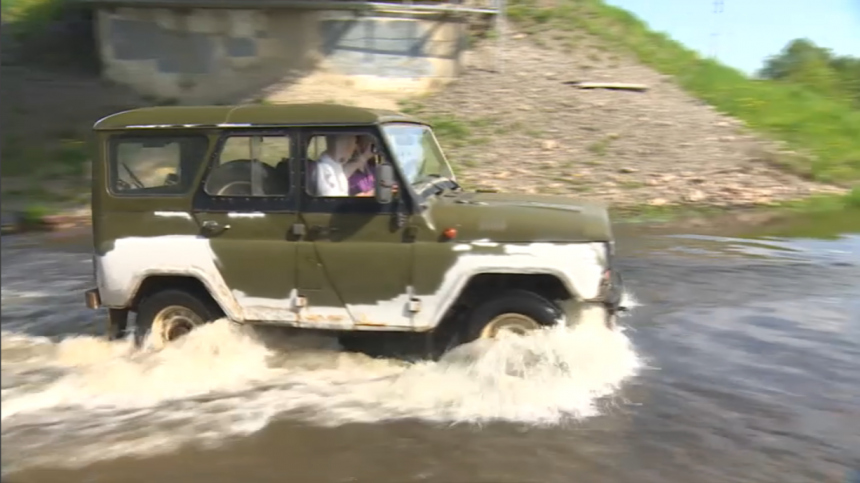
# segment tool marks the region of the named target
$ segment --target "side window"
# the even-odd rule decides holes
[[[204,161],[209,145],[209,139],[203,135],[141,136],[131,136],[123,135],[109,140],[110,162],[110,190],[117,195],[179,195],[187,192],[190,188],[198,169]]]
[[[291,137],[285,135],[231,135],[222,140],[220,150],[214,164],[208,174],[204,187],[205,192],[211,196],[234,197],[287,196],[290,191],[290,161],[292,157]]]
[[[311,136],[306,147],[306,178],[305,183],[307,194],[317,197],[365,197],[374,195],[375,178],[374,173],[375,165],[381,161],[378,146],[379,140],[370,134],[339,133],[337,134],[319,134]]]

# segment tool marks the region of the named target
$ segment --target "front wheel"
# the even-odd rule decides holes
[[[153,346],[157,349],[162,348],[169,343],[187,334],[196,328],[206,323],[211,322],[222,316],[220,309],[214,302],[203,299],[187,291],[181,290],[169,289],[158,292],[146,297],[139,305],[136,321],[135,340],[138,346],[142,346],[148,334],[152,333]]]
[[[508,290],[481,304],[474,309],[469,316],[466,329],[466,343],[478,339],[494,339],[509,335],[525,335],[542,327],[554,325],[562,317],[562,313],[558,306],[549,300],[535,293],[524,290]]]

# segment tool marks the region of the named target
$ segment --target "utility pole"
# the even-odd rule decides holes
[[[719,40],[721,27],[722,15],[724,8],[724,0],[713,0],[713,29],[711,35],[710,57],[715,60],[719,57]]]
[[[496,0],[496,6],[497,10],[495,22],[496,22],[496,52],[495,67],[497,73],[503,73],[503,59],[505,46],[504,42],[506,34],[506,27],[507,19],[506,12],[507,0]]]

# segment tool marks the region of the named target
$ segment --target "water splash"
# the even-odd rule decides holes
[[[334,338],[256,330],[221,320],[197,330],[161,351],[137,350],[129,340],[112,342],[90,337],[72,337],[56,343],[41,339],[27,346],[20,335],[3,333],[2,440],[5,460],[28,466],[33,464],[76,465],[118,456],[169,451],[184,443],[216,444],[225,437],[255,433],[277,418],[301,418],[313,424],[330,426],[353,422],[369,423],[404,418],[451,423],[477,423],[499,420],[551,425],[570,418],[583,418],[599,414],[598,402],[638,371],[642,365],[623,329],[610,330],[601,326],[553,327],[528,336],[476,342],[456,348],[437,362],[408,363],[340,351]],[[635,301],[628,297],[626,306],[635,306]]]

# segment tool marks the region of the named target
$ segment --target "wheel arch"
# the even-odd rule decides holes
[[[480,296],[489,291],[517,289],[533,292],[550,300],[575,298],[576,294],[565,282],[560,273],[548,270],[535,272],[515,272],[511,271],[501,272],[483,272],[472,274],[463,285],[457,295],[456,301],[469,297]]]
[[[126,307],[136,312],[141,301],[150,294],[167,289],[174,289],[185,290],[195,295],[209,300],[219,307],[222,313],[234,320],[241,321],[241,316],[236,309],[234,300],[225,301],[223,296],[216,291],[199,276],[195,274],[183,273],[171,273],[156,272],[143,275],[132,292]]]
[[[431,323],[431,327],[441,327],[456,322],[460,314],[473,308],[475,304],[487,295],[496,291],[518,289],[533,292],[551,301],[578,299],[579,295],[566,279],[561,271],[549,268],[540,270],[514,271],[509,269],[487,270],[476,271],[464,276],[458,284],[456,289],[451,291],[449,296],[445,297],[437,310]]]

